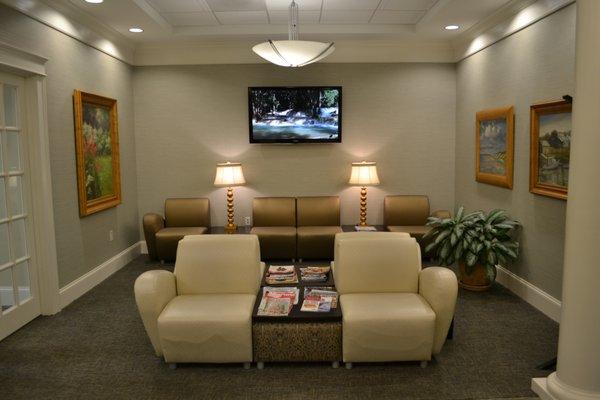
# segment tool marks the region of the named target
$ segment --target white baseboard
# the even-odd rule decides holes
[[[147,243],[143,240],[139,242],[138,242],[140,246],[141,252],[141,254],[148,254],[148,252]]]
[[[562,302],[557,299],[503,267],[497,266],[497,282],[505,287],[527,302],[550,318],[559,323],[560,322],[561,306]]]
[[[138,242],[119,253],[82,276],[60,289],[60,305],[61,309],[65,307],[75,300],[83,295],[114,273],[119,270],[138,256],[140,255],[140,242]]]

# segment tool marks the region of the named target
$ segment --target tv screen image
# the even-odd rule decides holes
[[[249,92],[250,142],[255,143],[288,143],[311,142],[341,142],[341,109],[342,91],[341,87],[250,87]]]

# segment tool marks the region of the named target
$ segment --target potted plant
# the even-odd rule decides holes
[[[515,237],[516,230],[520,227],[520,223],[507,217],[506,211],[498,209],[493,210],[486,214],[482,210],[466,214],[462,205],[454,218],[445,218],[429,217],[427,225],[432,228],[425,236],[431,241],[425,250],[425,254],[432,252],[438,259],[441,265],[449,266],[457,262],[459,266],[459,282],[462,287],[469,290],[482,291],[490,288],[496,277],[496,265],[503,264],[517,259],[519,250],[519,244]]]

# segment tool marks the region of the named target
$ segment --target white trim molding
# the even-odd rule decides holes
[[[105,280],[140,255],[140,242],[137,242],[96,267],[87,273],[60,289],[60,303],[61,309],[65,307],[80,297]]]
[[[458,62],[470,56],[531,25],[569,5],[575,2],[575,0],[537,0],[526,8],[519,10],[509,18],[503,18],[501,22],[498,22],[493,15],[488,18],[488,24],[483,21],[470,29],[454,41],[455,57],[455,61]]]
[[[0,65],[14,70],[18,73],[32,74],[41,76],[45,76],[45,64],[48,60],[44,57],[33,53],[29,51],[18,48],[2,41],[0,41]]]
[[[518,296],[556,322],[560,324],[561,305],[560,301],[534,285],[501,266],[497,266],[497,282]]]

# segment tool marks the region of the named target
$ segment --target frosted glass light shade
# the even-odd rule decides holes
[[[334,44],[311,41],[293,40],[285,40],[273,41],[269,41],[255,45],[252,49],[255,53],[264,59],[274,64],[286,67],[301,67],[318,61],[330,55],[335,49]]]
[[[349,184],[353,185],[364,186],[377,185],[380,183],[377,172],[376,163],[374,162],[369,162],[364,161],[352,163],[352,169]]]
[[[246,183],[243,173],[241,163],[232,163],[228,162],[226,163],[221,163],[217,164],[216,175],[214,183],[215,186],[233,186],[242,185]]]

